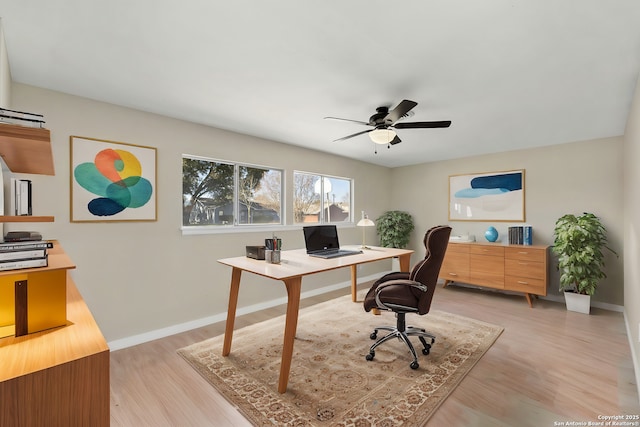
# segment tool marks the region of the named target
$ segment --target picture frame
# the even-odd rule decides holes
[[[525,169],[456,175],[449,176],[449,221],[480,221],[503,222],[525,222]]]
[[[70,222],[157,221],[157,148],[80,136],[70,136]]]

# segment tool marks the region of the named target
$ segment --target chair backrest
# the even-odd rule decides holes
[[[442,225],[430,228],[425,234],[424,241],[426,251],[425,258],[416,264],[413,268],[410,274],[410,279],[421,283],[427,287],[427,292],[421,292],[416,289],[412,290],[417,298],[419,298],[418,313],[422,315],[428,313],[436,286],[440,270],[447,248],[451,231],[451,227]]]

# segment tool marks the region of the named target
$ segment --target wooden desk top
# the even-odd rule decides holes
[[[105,351],[109,350],[106,342],[94,319],[71,278],[67,277],[67,325],[18,337],[11,336],[0,339],[0,382],[8,380]]]
[[[282,280],[355,265],[406,255],[413,254],[414,250],[377,247],[370,247],[370,249],[363,249],[363,253],[330,259],[326,259],[308,256],[305,249],[281,251],[281,264],[271,264],[261,260],[252,259],[245,256],[221,259],[217,262],[257,274],[274,279]],[[341,249],[361,249],[358,245],[344,247]]]

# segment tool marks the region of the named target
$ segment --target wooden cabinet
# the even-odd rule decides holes
[[[20,336],[11,336],[0,339],[0,426],[106,426],[110,424],[109,348],[94,319],[72,280],[65,269],[66,280],[66,323],[62,326]],[[61,248],[55,248],[49,257],[66,257]],[[51,261],[55,263],[66,261],[61,259]]]
[[[524,293],[530,306],[532,306],[531,295],[545,296],[548,283],[548,247],[537,245],[532,246],[514,245],[507,245],[492,243],[462,243],[450,242],[438,277],[445,280],[444,287],[453,282],[466,283],[491,288]]]

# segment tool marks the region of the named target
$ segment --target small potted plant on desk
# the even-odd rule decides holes
[[[579,216],[567,214],[559,218],[556,222],[554,230],[554,244],[552,251],[558,255],[558,268],[560,272],[560,290],[564,291],[566,304],[568,310],[589,314],[590,310],[590,297],[595,294],[599,281],[607,276],[603,270],[605,264],[602,249],[606,248],[617,256],[617,253],[607,246],[606,230],[597,216],[591,213],[585,213]]]

